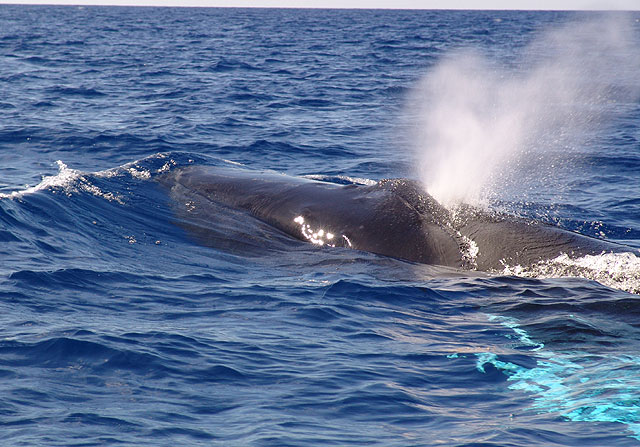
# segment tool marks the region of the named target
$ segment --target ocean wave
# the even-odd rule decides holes
[[[60,160],[56,161],[58,168],[58,174],[47,176],[43,176],[41,182],[34,186],[28,186],[23,189],[0,194],[0,199],[19,199],[25,196],[42,191],[60,192],[67,196],[77,192],[82,192],[124,205],[125,201],[124,191],[118,191],[118,184],[106,185],[113,190],[104,190],[97,184],[96,179],[112,179],[120,177],[144,181],[150,180],[152,176],[165,173],[177,166],[184,166],[192,163],[199,157],[177,152],[173,154],[158,153],[142,159],[126,163],[122,165],[100,171],[90,172],[73,169]]]
[[[209,67],[208,70],[214,72],[228,72],[238,70],[258,70],[258,68],[251,64],[235,59],[222,58],[216,62]]]
[[[94,88],[86,87],[77,87],[59,86],[48,88],[47,92],[55,95],[68,96],[77,96],[89,98],[101,97],[106,96],[106,94]]]
[[[109,192],[104,192],[99,188],[91,183],[86,177],[86,173],[76,170],[68,168],[62,161],[57,161],[59,171],[56,175],[48,176],[44,176],[41,182],[37,185],[20,190],[7,193],[0,193],[0,199],[18,199],[30,194],[45,190],[58,190],[67,195],[71,195],[74,192],[81,190],[103,198],[109,201],[114,201],[124,205],[122,196]]]
[[[590,279],[610,287],[636,294],[640,294],[640,257],[634,252],[624,253],[603,253],[599,255],[588,255],[577,258],[569,257],[566,253],[553,259],[541,261],[530,266],[511,265],[505,265],[504,269],[495,273],[506,275],[537,278],[550,278],[573,277]]]

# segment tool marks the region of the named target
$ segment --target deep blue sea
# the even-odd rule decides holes
[[[640,73],[635,70],[640,39],[640,14],[527,12],[152,8],[19,6],[0,5],[0,444],[8,446],[617,446],[640,445],[640,264],[636,255],[602,255],[528,268],[507,265],[504,272],[483,273],[418,264],[355,250],[320,247],[294,239],[240,211],[183,217],[157,179],[166,172],[192,165],[232,165],[342,183],[409,177],[422,180],[441,199],[460,197],[589,235],[640,248]]]

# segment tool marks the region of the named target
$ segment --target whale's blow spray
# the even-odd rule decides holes
[[[497,191],[527,179],[551,178],[558,175],[559,166],[574,154],[608,115],[618,113],[636,100],[640,91],[640,52],[637,44],[637,24],[618,14],[597,20],[574,22],[545,33],[524,49],[515,62],[500,64],[470,50],[456,52],[446,57],[427,74],[414,90],[409,101],[414,141],[418,157],[419,176],[431,194],[443,203],[450,205],[463,201],[478,205],[495,196]]]

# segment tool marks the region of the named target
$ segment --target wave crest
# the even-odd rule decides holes
[[[604,253],[597,255],[587,255],[577,258],[570,258],[567,254],[563,254],[553,259],[542,261],[529,266],[514,265],[516,266],[505,265],[503,270],[497,273],[505,275],[510,275],[522,277],[541,278],[576,277],[594,280],[606,286],[636,294],[640,294],[640,257],[630,251],[621,253]]]

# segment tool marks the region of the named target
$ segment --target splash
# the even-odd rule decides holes
[[[50,190],[56,193],[60,193],[70,196],[77,192],[85,192],[101,198],[121,204],[125,204],[124,198],[122,194],[103,191],[91,181],[97,178],[112,178],[124,175],[136,180],[150,180],[153,175],[165,173],[176,167],[178,163],[166,153],[159,153],[140,160],[130,162],[118,167],[94,172],[86,172],[70,168],[60,160],[56,161],[58,168],[58,173],[50,176],[42,176],[41,182],[34,186],[27,185],[24,189],[0,194],[0,199],[20,199],[28,195],[45,190]],[[186,163],[193,163],[194,161],[190,159]],[[150,161],[154,166],[148,167]]]
[[[9,193],[0,193],[0,199],[20,199],[27,195],[46,190],[59,191],[65,195],[70,196],[79,191],[83,191],[110,201],[114,201],[124,205],[123,196],[108,192],[104,192],[95,185],[91,183],[87,177],[87,173],[70,168],[60,160],[55,162],[58,166],[58,174],[49,176],[43,176],[41,182],[34,186],[27,186],[24,190],[13,191]],[[112,169],[95,173],[96,176],[109,177],[115,175]]]
[[[484,206],[501,191],[518,186],[527,181],[539,182],[549,189],[554,187],[554,182],[571,164],[572,157],[576,157],[589,137],[613,115],[622,111],[624,102],[633,101],[640,96],[637,74],[640,70],[640,52],[632,21],[619,14],[568,24],[542,34],[522,51],[516,62],[509,65],[493,61],[472,50],[458,51],[446,57],[426,75],[414,90],[409,100],[413,134],[412,139],[417,153],[419,177],[433,196],[447,206],[462,202]]]
[[[0,193],[0,198],[6,198],[13,199],[18,198],[43,190],[52,188],[61,189],[67,192],[73,183],[82,176],[82,172],[68,168],[68,166],[60,160],[56,161],[59,171],[56,175],[48,176],[43,176],[41,182],[34,186],[27,186],[25,189],[8,193]]]
[[[541,261],[533,265],[524,267],[518,265],[514,266],[506,265],[500,274],[525,277],[542,278],[577,277],[591,279],[610,287],[636,294],[640,294],[640,257],[633,253],[603,253],[599,255],[588,255],[573,259],[565,254],[559,256],[551,260]]]

